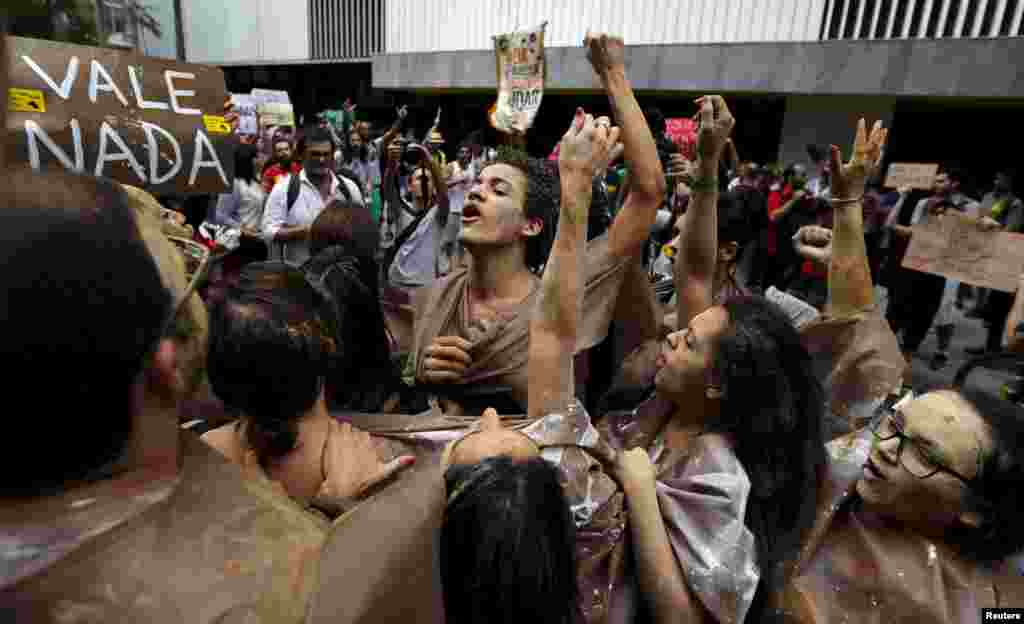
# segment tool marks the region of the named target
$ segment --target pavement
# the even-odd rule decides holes
[[[932,371],[929,366],[929,361],[937,349],[937,339],[933,329],[922,344],[913,360],[911,385],[918,393],[929,390],[951,386],[956,372],[969,360],[973,357],[965,352],[966,347],[976,347],[984,344],[987,334],[987,330],[982,320],[968,318],[964,315],[973,306],[973,301],[968,300],[965,309],[954,311],[955,331],[948,353],[949,360],[945,367],[937,371]],[[965,386],[978,389],[999,396],[1003,384],[1015,378],[1009,370],[996,370],[985,368],[975,368],[967,378]]]

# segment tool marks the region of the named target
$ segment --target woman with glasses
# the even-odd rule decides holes
[[[831,464],[817,524],[780,602],[780,608],[797,622],[855,621],[860,622],[978,622],[983,607],[1019,607],[1024,605],[1024,581],[1006,560],[1024,546],[1024,409],[980,393],[942,390],[903,400],[881,413],[868,429],[830,443]]]

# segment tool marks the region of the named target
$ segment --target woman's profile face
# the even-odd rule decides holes
[[[727,328],[729,321],[728,314],[723,306],[715,306],[694,317],[686,328],[671,334],[666,338],[656,364],[655,386],[662,396],[669,397],[684,395],[693,387],[706,385],[708,368],[714,360],[718,340]]]
[[[877,438],[855,489],[868,509],[916,526],[947,527],[957,519],[971,524],[973,520],[965,517],[964,496],[969,485],[956,475],[968,480],[976,478],[983,462],[994,446],[988,426],[972,406],[952,390],[926,393],[891,413],[876,431],[883,440]],[[898,456],[901,437],[905,438]]]

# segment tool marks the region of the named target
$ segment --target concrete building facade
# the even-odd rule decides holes
[[[325,83],[344,83],[366,74],[359,64],[371,62],[370,83],[359,87],[358,94],[380,103],[439,101],[465,118],[461,106],[476,106],[493,96],[495,81],[492,35],[547,22],[548,80],[544,107],[560,111],[567,99],[587,101],[596,94],[590,68],[579,45],[588,29],[621,33],[629,46],[627,60],[634,86],[671,116],[692,113],[691,96],[712,92],[725,94],[746,110],[746,121],[754,125],[738,144],[759,160],[806,161],[806,143],[847,143],[852,120],[861,115],[882,119],[894,127],[893,147],[902,159],[913,159],[927,147],[942,151],[933,158],[962,158],[983,169],[972,153],[984,145],[980,141],[936,142],[923,118],[936,119],[948,137],[956,119],[976,114],[1003,126],[1000,136],[1009,139],[1021,131],[1015,117],[1024,102],[1024,74],[1017,67],[1024,54],[1024,0],[631,0],[502,0],[488,3],[466,0],[311,0],[293,5],[265,0],[225,0],[217,9],[197,0],[182,0],[188,60],[224,65],[229,71],[239,66],[280,72],[284,66],[327,64],[306,86],[324,88]],[[210,19],[209,11],[221,11],[219,19]]]

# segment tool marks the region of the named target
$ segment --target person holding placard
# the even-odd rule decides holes
[[[930,367],[934,370],[940,370],[948,360],[947,352],[954,332],[950,309],[955,301],[958,283],[948,283],[944,276],[899,268],[897,281],[892,285],[887,319],[897,335],[901,337],[903,350],[908,366],[938,315],[942,312],[935,329],[938,341],[937,349],[930,361]],[[953,168],[939,171],[936,177],[932,196],[918,201],[908,227],[894,222],[889,226],[895,235],[908,240],[913,234],[912,228],[926,217],[937,218],[949,210],[955,210],[977,217],[978,203],[959,191],[964,175]]]

